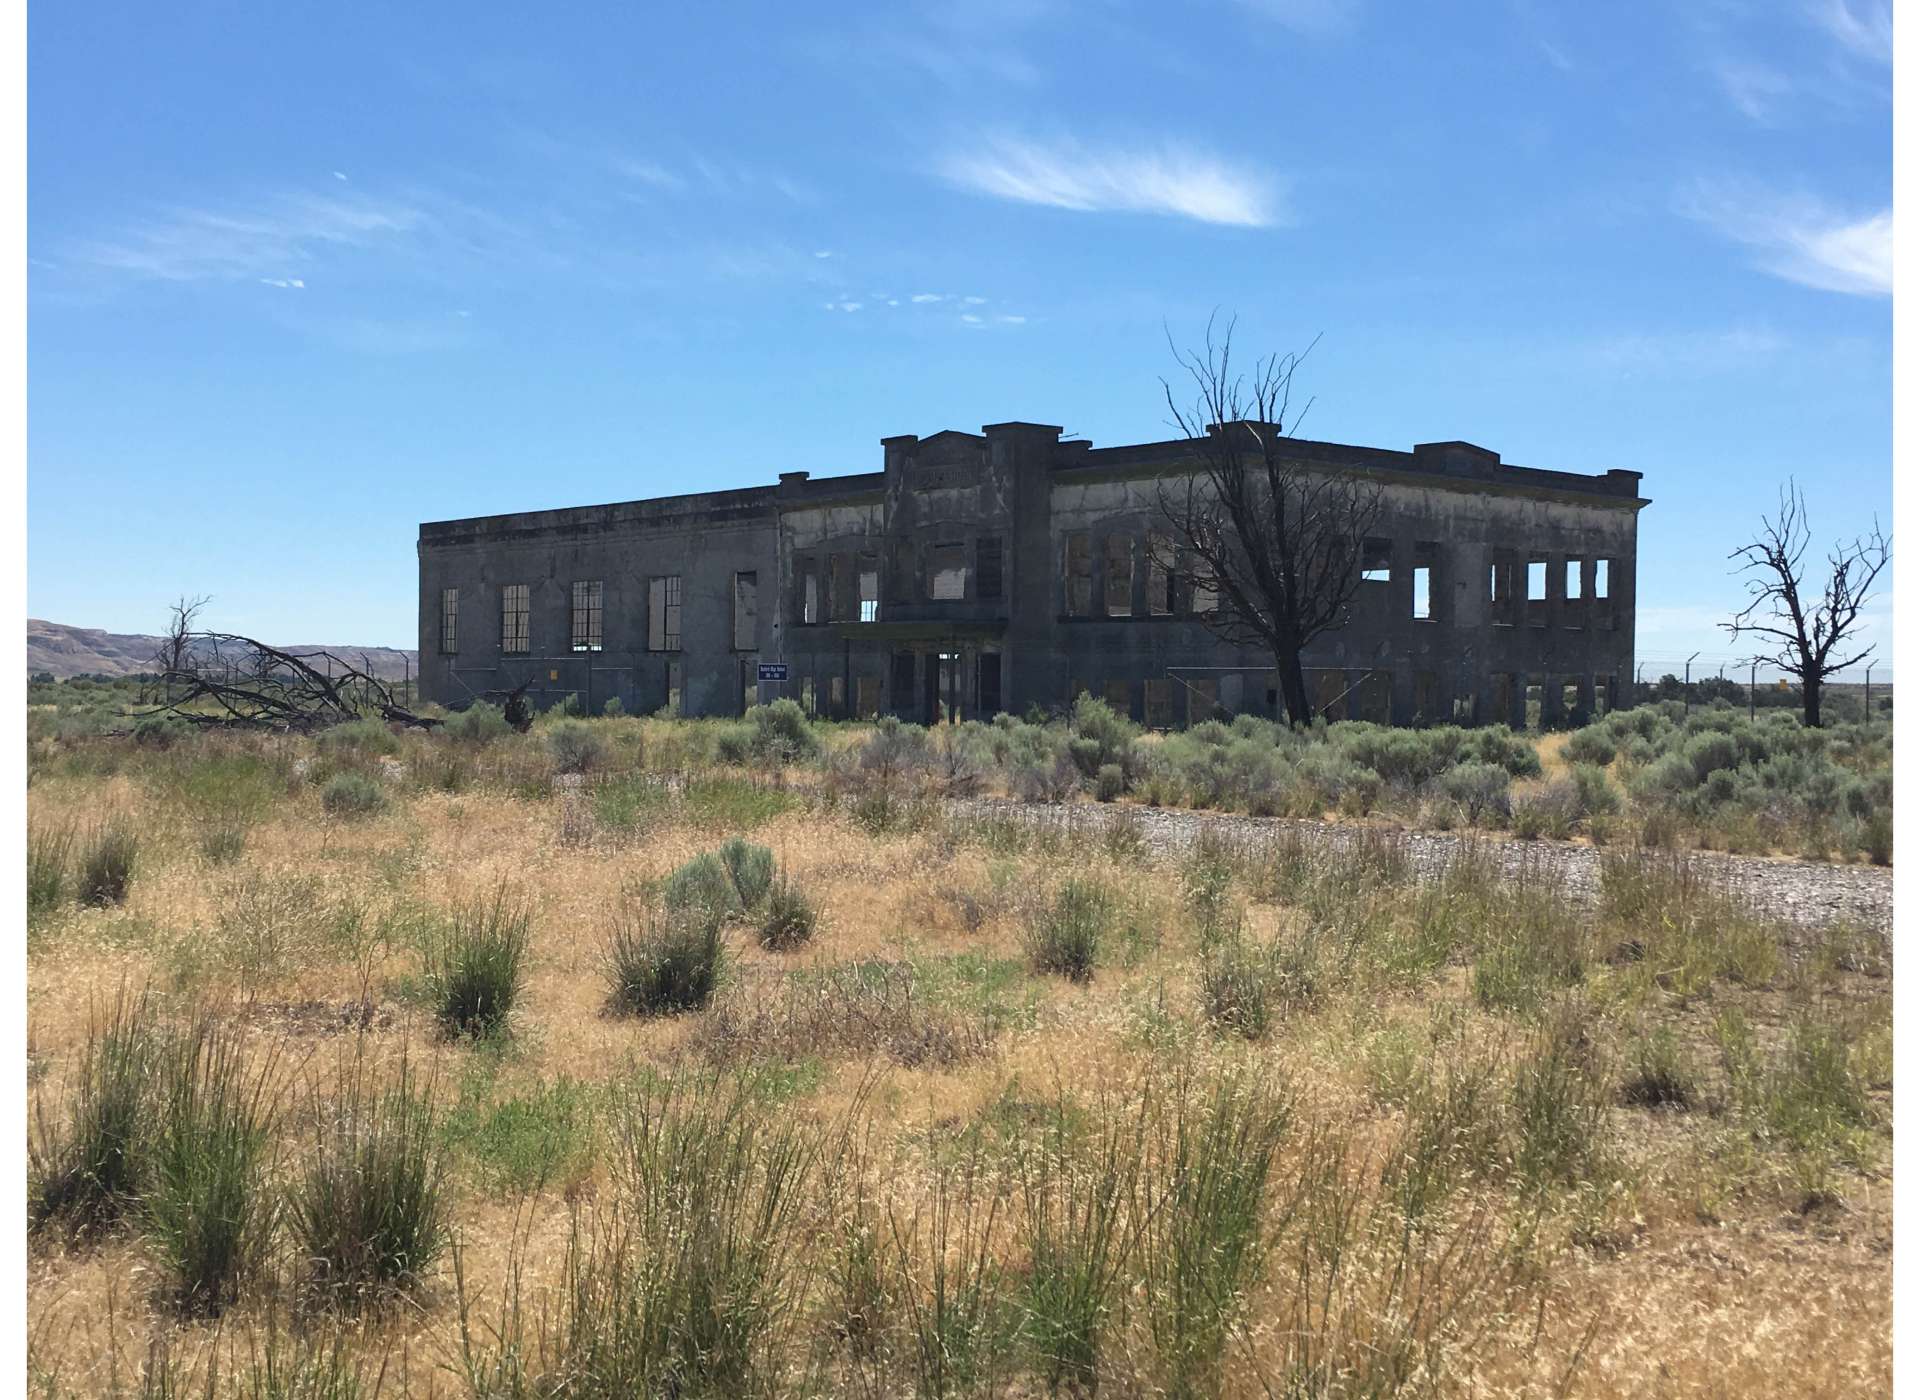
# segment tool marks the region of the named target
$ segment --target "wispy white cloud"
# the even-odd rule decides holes
[[[281,194],[249,207],[173,207],[122,229],[117,235],[76,244],[70,260],[125,274],[175,282],[283,278],[291,268],[308,263],[328,250],[363,248],[402,239],[426,226],[427,214],[411,203],[345,196],[324,197],[308,194]]]
[[[331,172],[334,180],[345,182],[349,178],[345,172],[337,170]]]
[[[937,303],[945,299],[942,294],[921,293],[912,295],[911,301],[916,304],[926,304]]]
[[[1852,53],[1875,62],[1891,65],[1893,57],[1893,34],[1891,5],[1869,1],[1857,7],[1849,0],[1816,0],[1811,6],[1812,16],[1817,24]]]
[[[810,34],[804,45],[815,58],[837,65],[849,65],[900,73],[919,86],[928,78],[956,91],[977,93],[983,84],[1029,87],[1042,81],[1044,69],[1022,49],[1032,31],[1069,13],[1057,0],[973,0],[961,5],[939,0],[891,6],[884,16],[843,32]]]
[[[1716,229],[1723,236],[1753,248],[1756,265],[1774,276],[1809,287],[1848,294],[1891,296],[1893,283],[1892,208],[1864,214],[1846,214],[1815,198],[1785,197],[1744,187],[1703,183],[1683,193],[1678,205],[1683,213]]]
[[[1790,342],[1779,332],[1766,325],[1741,325],[1713,330],[1653,330],[1605,336],[1574,348],[1575,357],[1592,362],[1597,368],[1629,376],[1639,374],[1706,374],[1739,371],[1773,359],[1786,352]]]
[[[260,278],[259,280],[262,284],[283,289],[305,290],[305,280],[299,278]]]
[[[1169,146],[1156,149],[1090,149],[1073,142],[1044,143],[1009,136],[985,139],[971,149],[951,151],[937,166],[941,175],[960,187],[1001,198],[1073,210],[1136,212],[1178,216],[1215,224],[1262,227],[1280,222],[1284,214],[1278,181],[1266,173],[1200,152]]]
[[[1785,74],[1766,64],[1724,55],[1713,62],[1713,72],[1725,95],[1735,108],[1751,120],[1765,124],[1773,120],[1779,107],[1795,90],[1795,83]]]

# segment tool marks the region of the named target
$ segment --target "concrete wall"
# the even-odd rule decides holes
[[[738,714],[756,661],[785,661],[792,679],[751,689],[760,699],[791,693],[825,714],[877,709],[927,719],[936,697],[974,715],[996,668],[1001,710],[1062,706],[1078,688],[1109,693],[1147,719],[1150,680],[1178,723],[1198,714],[1206,685],[1231,710],[1276,714],[1270,655],[1224,644],[1175,597],[1172,616],[1149,615],[1147,535],[1158,526],[1157,485],[1182,466],[1181,442],[1093,450],[1045,425],[1015,423],[883,441],[883,471],[816,481],[788,472],[771,488],[424,525],[420,537],[422,682],[429,697],[455,703],[529,682],[537,704],[574,692],[596,708],[613,694],[630,710],[655,710],[666,702],[670,661],[681,666],[684,714]],[[1347,625],[1315,640],[1306,654],[1310,689],[1343,714],[1416,721],[1520,722],[1532,686],[1545,722],[1574,717],[1625,693],[1632,666],[1638,474],[1588,475],[1501,466],[1496,455],[1463,443],[1424,444],[1410,453],[1297,442],[1302,460],[1363,471],[1382,483],[1386,581],[1363,583]],[[648,579],[668,573],[683,578],[682,650],[672,656],[648,649]],[[571,650],[568,603],[574,579],[601,580],[605,591],[604,650]],[[526,582],[532,598],[532,655],[500,655],[500,588]],[[1078,532],[1089,540],[1092,616],[1070,610],[1064,566],[1068,538]],[[758,575],[757,625],[751,650],[733,646],[733,580],[742,569]],[[935,600],[927,587],[931,551],[957,545],[966,567],[965,597]],[[1125,618],[1105,616],[1108,537],[1122,537],[1132,573]],[[460,589],[458,652],[439,649],[440,589]],[[1503,616],[1490,601],[1489,570],[1502,560],[1511,568],[1512,609]],[[860,619],[858,577],[867,568],[879,575],[878,618]],[[1000,549],[999,597],[980,595],[986,541]],[[1430,568],[1431,617],[1413,616],[1415,563]],[[802,580],[811,568],[819,582],[817,617],[802,617]],[[1528,563],[1545,565],[1546,597],[1527,601]],[[1608,560],[1609,599],[1592,599],[1596,559]],[[1567,596],[1567,561],[1577,561],[1580,598]]]

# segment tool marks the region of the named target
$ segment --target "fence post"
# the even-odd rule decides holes
[[[1755,677],[1757,673],[1757,659],[1750,660],[1749,705],[1749,716],[1750,722],[1755,718],[1756,704]]]

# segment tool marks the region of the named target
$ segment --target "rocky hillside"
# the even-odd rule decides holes
[[[156,635],[119,634],[28,618],[27,624],[27,673],[49,673],[60,679],[82,674],[114,676],[148,670],[162,639]],[[281,649],[295,651],[326,650],[359,663],[363,656],[375,675],[385,679],[401,679],[411,667],[417,671],[416,653],[392,648],[329,644],[299,644]]]

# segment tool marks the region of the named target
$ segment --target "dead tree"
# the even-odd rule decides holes
[[[439,725],[441,720],[416,714],[396,700],[389,685],[374,675],[364,655],[357,664],[326,650],[290,652],[241,635],[190,630],[191,612],[176,608],[174,631],[164,639],[158,655],[162,698],[134,718],[165,714],[195,725],[310,732],[364,716],[424,729]]]
[[[1891,538],[1883,534],[1876,519],[1871,531],[1849,543],[1836,543],[1827,553],[1824,581],[1810,580],[1821,591],[1810,600],[1803,591],[1807,580],[1804,564],[1810,536],[1803,493],[1791,479],[1781,492],[1779,513],[1772,519],[1763,517],[1759,539],[1733,551],[1728,558],[1742,561],[1738,572],[1748,572],[1749,603],[1729,622],[1721,624],[1733,637],[1758,636],[1771,651],[1758,654],[1756,660],[1779,667],[1800,680],[1804,724],[1820,727],[1822,691],[1827,678],[1870,657],[1874,645],[1861,646],[1857,635],[1862,609],[1878,577],[1891,560]]]
[[[1168,537],[1148,546],[1154,564],[1185,597],[1213,603],[1192,608],[1193,617],[1229,644],[1262,647],[1273,655],[1290,723],[1309,724],[1315,712],[1306,688],[1301,653],[1321,633],[1344,624],[1359,586],[1365,541],[1381,511],[1381,485],[1352,470],[1305,462],[1288,446],[1311,401],[1295,416],[1290,410],[1294,373],[1310,350],[1259,358],[1250,377],[1236,371],[1232,358],[1233,321],[1216,343],[1214,321],[1209,321],[1203,352],[1173,352],[1194,384],[1195,400],[1182,408],[1166,380],[1161,381],[1174,424],[1188,441],[1195,470],[1160,482],[1157,503]]]

